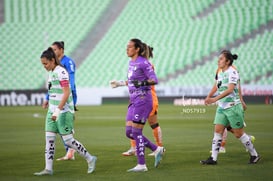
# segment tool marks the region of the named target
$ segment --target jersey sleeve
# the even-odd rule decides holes
[[[68,87],[69,85],[69,76],[67,71],[63,69],[63,70],[60,71],[58,75],[59,80],[61,85],[61,87]]]
[[[229,83],[232,84],[237,84],[239,80],[239,75],[237,71],[233,69],[229,74]]]
[[[143,71],[146,76],[148,79],[154,81],[157,85],[158,81],[158,80],[153,67],[146,59],[143,64]]]

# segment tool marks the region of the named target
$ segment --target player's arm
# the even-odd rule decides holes
[[[44,109],[48,107],[49,97],[49,93],[47,93],[45,97],[45,99],[42,105],[42,106]]]
[[[211,98],[208,98],[206,102],[208,104],[214,103],[215,102],[225,97],[233,92],[236,86],[239,82],[239,77],[237,73],[238,72],[234,72],[230,74],[229,75],[228,82],[228,86],[226,90],[220,94],[215,97]]]
[[[217,87],[216,82],[215,82],[211,90],[207,96],[207,98],[209,98],[213,96],[216,92],[217,91]]]
[[[241,89],[240,80],[239,80],[238,84],[239,82],[238,89],[239,95],[242,106],[245,111],[247,108],[247,106],[243,99],[242,93]]]
[[[48,108],[49,98],[49,92],[47,92],[45,98],[44,103],[43,101],[42,107],[45,108],[43,109]],[[51,87],[51,83],[49,82],[48,82],[48,89],[49,91]]]
[[[143,65],[142,69],[146,77],[148,77],[148,79],[146,80],[141,81],[139,80],[132,80],[131,83],[133,83],[135,87],[138,87],[136,88],[143,86],[149,86],[158,84],[158,80],[156,74],[155,74],[153,66],[150,64],[143,64]]]
[[[219,71],[217,68],[215,76],[215,82],[212,88],[209,93],[205,99],[204,104],[205,102],[205,106],[206,105],[210,104],[208,103],[208,99],[212,97],[217,91],[217,86],[218,72]]]
[[[218,95],[218,96],[212,98],[208,98],[207,103],[208,101],[208,105],[209,104],[213,103],[225,97],[234,91],[234,89],[236,85],[237,84],[229,83],[228,85],[228,89],[223,92],[223,93]]]
[[[205,99],[204,103],[205,101],[205,105],[211,104],[209,103],[212,96],[216,93],[217,89],[217,85],[215,84],[217,84],[216,80],[212,88],[209,93]]]
[[[128,81],[120,80],[116,81],[118,80],[112,80],[109,82],[111,87],[114,88],[120,87],[123,86],[127,86],[128,85]]]

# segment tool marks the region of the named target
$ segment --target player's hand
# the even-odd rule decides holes
[[[61,110],[58,108],[56,108],[53,113],[52,116],[52,120],[57,121],[58,118]]]
[[[243,101],[241,101],[242,105],[244,111],[246,111],[247,107],[246,103]]]
[[[121,86],[125,86],[126,84],[126,82],[121,80],[120,81],[112,80],[111,82],[110,80],[110,85],[112,88],[116,88]]]
[[[205,105],[211,104],[215,102],[216,102],[215,98],[206,98],[205,101]]]
[[[42,108],[46,109],[47,107],[48,109],[48,100],[45,100],[42,105]]]
[[[110,80],[110,86],[113,88],[117,88],[118,86],[118,82],[116,80],[112,80],[111,82]]]

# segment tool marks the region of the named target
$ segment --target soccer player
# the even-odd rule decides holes
[[[76,108],[77,98],[77,94],[75,80],[76,65],[74,61],[69,57],[64,54],[64,42],[62,41],[56,41],[52,43],[52,46],[51,46],[54,51],[57,58],[60,62],[62,66],[66,69],[69,74],[69,78],[72,95],[73,98],[74,110],[77,111],[79,110]],[[75,152],[76,151],[70,148],[69,148],[63,141],[66,152],[66,155],[62,157],[57,159],[58,161],[65,160],[74,160],[75,158],[74,154]],[[48,96],[47,94],[46,100],[43,104],[44,109],[48,104]]]
[[[228,131],[232,133],[233,133],[233,131],[231,127],[229,126],[226,128],[225,128],[224,132],[223,132],[221,145],[219,151],[219,153],[226,153],[226,149],[225,148],[227,137],[227,133]],[[241,90],[240,80],[238,80],[238,90],[241,103],[244,111],[247,109],[246,103],[244,102]],[[217,81],[218,73],[222,71],[221,69],[217,69],[215,77],[216,82]],[[215,88],[213,93],[212,91],[211,94],[208,95],[208,98],[212,96],[216,93],[217,90]],[[252,142],[256,141],[255,140],[255,137],[251,135],[250,136]],[[235,69],[237,68],[233,65],[231,66]],[[244,121],[244,125],[246,128],[246,125]],[[246,151],[248,151],[247,148]],[[212,152],[211,150],[210,153]]]
[[[74,61],[69,57],[64,54],[64,42],[62,41],[56,41],[52,44],[51,48],[52,47],[57,57],[61,64],[62,65],[63,65],[69,74],[70,85],[71,87],[71,91],[73,99],[74,107],[75,111],[79,111],[78,110],[76,106],[77,102],[77,94],[75,80],[76,65]]]
[[[95,169],[96,160],[97,160],[96,156],[92,156],[86,149],[82,143],[81,143],[73,137],[74,113],[74,108],[69,83],[69,77],[68,73],[65,68],[61,66],[52,48],[50,47],[42,53],[41,58],[41,62],[46,70],[49,71],[48,85],[49,101],[48,112],[47,112],[45,128],[46,135],[45,156],[45,169],[40,172],[33,173],[37,176],[48,175],[53,175],[53,162],[55,151],[55,144],[56,134],[59,133],[64,141],[66,145],[67,145],[75,150],[84,158],[85,158],[88,164],[88,168],[87,173],[92,173]]]
[[[131,172],[143,172],[148,170],[145,161],[145,147],[150,148],[155,154],[155,162],[154,166],[158,167],[163,155],[163,147],[158,146],[154,144],[148,139],[143,135],[143,128],[149,115],[152,110],[152,104],[151,85],[154,85],[158,83],[158,80],[150,62],[142,54],[144,51],[144,46],[141,40],[137,39],[131,39],[127,45],[127,54],[130,58],[127,77],[129,93],[129,98],[130,102],[128,108],[126,119],[126,135],[127,137],[136,141],[136,145],[137,165],[133,168],[126,171]]]
[[[218,68],[222,70],[218,72],[215,83],[212,88],[210,92],[205,100],[206,105],[214,103],[218,100],[218,106],[216,112],[214,123],[214,135],[212,143],[212,152],[210,157],[206,160],[201,160],[200,163],[205,164],[213,165],[217,164],[217,159],[222,140],[222,136],[226,126],[227,127],[230,126],[231,127],[236,138],[238,138],[249,152],[250,156],[249,164],[254,164],[258,162],[260,158],[253,144],[249,135],[244,132],[244,113],[240,98],[238,89],[239,85],[239,75],[236,69],[232,67],[233,61],[239,57],[235,54],[233,54],[228,50],[223,50],[220,55],[218,61]],[[219,94],[215,97],[213,97],[215,90],[218,90]]]
[[[155,141],[157,145],[163,147],[162,137],[162,133],[161,128],[157,120],[158,106],[158,100],[156,92],[155,87],[154,85],[151,85],[151,90],[153,106],[152,110],[149,116],[148,121],[152,130]],[[130,144],[131,146],[128,151],[123,152],[122,155],[126,156],[130,156],[135,155],[136,147],[136,145],[135,140],[131,139],[130,140]],[[153,58],[153,52],[152,54],[153,48],[144,43],[143,42],[144,47],[143,56],[147,56],[145,57],[148,61],[148,59]],[[114,80],[110,81],[111,88],[116,88],[122,86],[127,86],[129,82],[125,81],[119,81]],[[154,156],[155,153],[153,152],[148,155],[150,156]]]

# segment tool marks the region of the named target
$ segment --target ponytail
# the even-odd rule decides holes
[[[146,58],[147,59],[153,58],[153,47],[151,47],[145,43],[143,43],[144,49],[143,53],[140,55]]]

